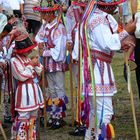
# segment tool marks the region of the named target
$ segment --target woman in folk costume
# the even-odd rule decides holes
[[[28,58],[28,56],[37,45],[37,43],[33,43],[29,37],[29,35],[22,30],[17,30],[15,33],[15,48],[14,53],[15,51],[15,55],[11,60],[11,65],[12,73],[13,77],[17,80],[17,87],[15,97],[15,110],[16,110],[18,114],[16,118],[14,123],[15,123],[13,127],[12,132],[13,133],[11,139],[24,140],[22,139],[27,140],[31,139],[36,140],[37,119],[38,109],[39,107],[43,107],[44,105],[44,100],[42,94],[42,92],[40,88],[37,80],[34,80],[41,74],[42,68],[42,66],[39,61],[39,57],[35,57],[32,59]]]
[[[68,103],[68,99],[65,92],[64,79],[65,79],[64,75],[65,69],[66,49],[66,32],[65,28],[60,19],[60,12],[57,18],[57,13],[58,15],[57,11],[59,11],[59,7],[57,4],[53,4],[53,1],[48,1],[48,6],[46,7],[36,7],[34,10],[40,11],[42,14],[44,20],[45,18],[46,24],[42,26],[36,37],[36,41],[39,43],[43,43],[44,45],[44,49],[43,56],[45,59],[45,72],[48,84],[47,106],[47,110],[50,114],[48,122],[48,126],[51,126],[52,129],[56,129],[61,127],[65,124],[63,118],[65,117],[66,105]]]
[[[114,137],[114,133],[112,125],[110,123],[113,114],[112,97],[117,91],[114,77],[112,69],[110,64],[113,56],[113,52],[117,50],[123,49],[127,50],[130,46],[135,44],[129,41],[123,46],[121,46],[122,41],[135,31],[136,25],[136,21],[130,21],[126,26],[125,30],[117,34],[118,25],[117,23],[111,14],[116,8],[121,1],[114,2],[111,0],[99,0],[98,2],[91,0],[88,5],[83,16],[80,31],[82,45],[82,49],[83,53],[82,53],[81,58],[83,56],[83,60],[80,58],[82,65],[83,70],[82,72],[83,76],[82,85],[84,97],[84,105],[85,117],[87,125],[87,128],[85,136],[85,140],[100,140],[111,139]]]
[[[67,39],[67,48],[70,54],[71,55],[72,55],[71,61],[72,63],[72,70],[74,82],[76,90],[77,93],[78,81],[78,66],[79,48],[79,42],[78,38],[79,38],[78,32],[80,23],[85,6],[86,8],[87,1],[81,1],[73,0],[71,3],[71,4],[67,11],[66,16],[66,21]],[[75,135],[78,136],[78,135],[80,136],[85,134],[85,127],[83,121],[82,121],[84,116],[81,114],[80,123],[76,115],[76,127],[74,131],[68,133],[71,135]],[[76,106],[78,106],[78,101],[76,98]],[[81,108],[83,108],[83,102],[81,102]],[[82,109],[81,113],[82,113],[83,109]]]

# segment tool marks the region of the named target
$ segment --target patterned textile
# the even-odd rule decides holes
[[[68,99],[67,96],[65,96],[61,98],[53,98],[49,97],[47,100],[47,111],[51,113],[50,114],[51,118],[56,119],[63,118],[67,115],[65,114],[66,108],[66,104],[68,103]]]

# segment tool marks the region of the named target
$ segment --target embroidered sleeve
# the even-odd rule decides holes
[[[99,49],[104,50],[110,50],[114,51],[116,50],[120,50],[121,46],[121,44],[120,40],[119,35],[118,33],[113,33],[113,35],[108,25],[101,24],[97,26],[93,29],[95,30],[90,31],[92,32],[90,36],[91,40],[95,40],[92,42],[90,42],[91,46],[94,42],[99,48]],[[94,46],[93,47],[94,49]]]
[[[53,43],[55,46],[55,47],[50,49],[51,51],[51,55],[53,59],[57,62],[64,61],[66,54],[66,31],[63,25],[62,24],[57,27],[59,28],[55,30],[54,34]]]
[[[67,40],[72,41],[72,31],[75,25],[75,23],[74,14],[72,10],[71,10],[67,12],[66,19],[66,26],[67,36]]]
[[[129,34],[124,30],[123,31],[119,33],[119,35],[120,41],[121,41],[126,38]]]
[[[44,26],[43,24],[40,29],[35,38],[35,40],[39,43],[45,42],[44,41],[45,31]]]
[[[25,67],[23,67],[23,66],[16,58],[12,58],[11,63],[12,70],[13,76],[15,76],[16,79],[20,81],[26,81],[26,80],[34,77],[33,74],[34,70],[33,66],[29,65]]]

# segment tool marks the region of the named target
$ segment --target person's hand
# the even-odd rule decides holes
[[[125,25],[125,29],[129,34],[133,34],[135,32],[136,28],[137,18],[134,19],[136,20],[130,20],[126,26]]]
[[[125,39],[122,41],[121,48],[122,50],[127,51],[131,48],[134,49],[136,42],[135,37],[131,35],[129,36]]]
[[[74,44],[70,41],[67,41],[66,46],[66,47],[69,52],[72,51],[73,45]]]
[[[0,69],[1,67],[4,71],[5,70],[7,65],[5,64],[7,63],[4,63],[0,62]]]

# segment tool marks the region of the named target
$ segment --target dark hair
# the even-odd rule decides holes
[[[24,49],[29,47],[33,45],[33,43],[29,37],[27,37],[27,38],[21,41],[15,41],[15,45],[16,49]]]
[[[3,30],[3,33],[5,31],[9,32],[8,33],[12,31],[12,25],[8,23],[8,25],[7,23]]]

